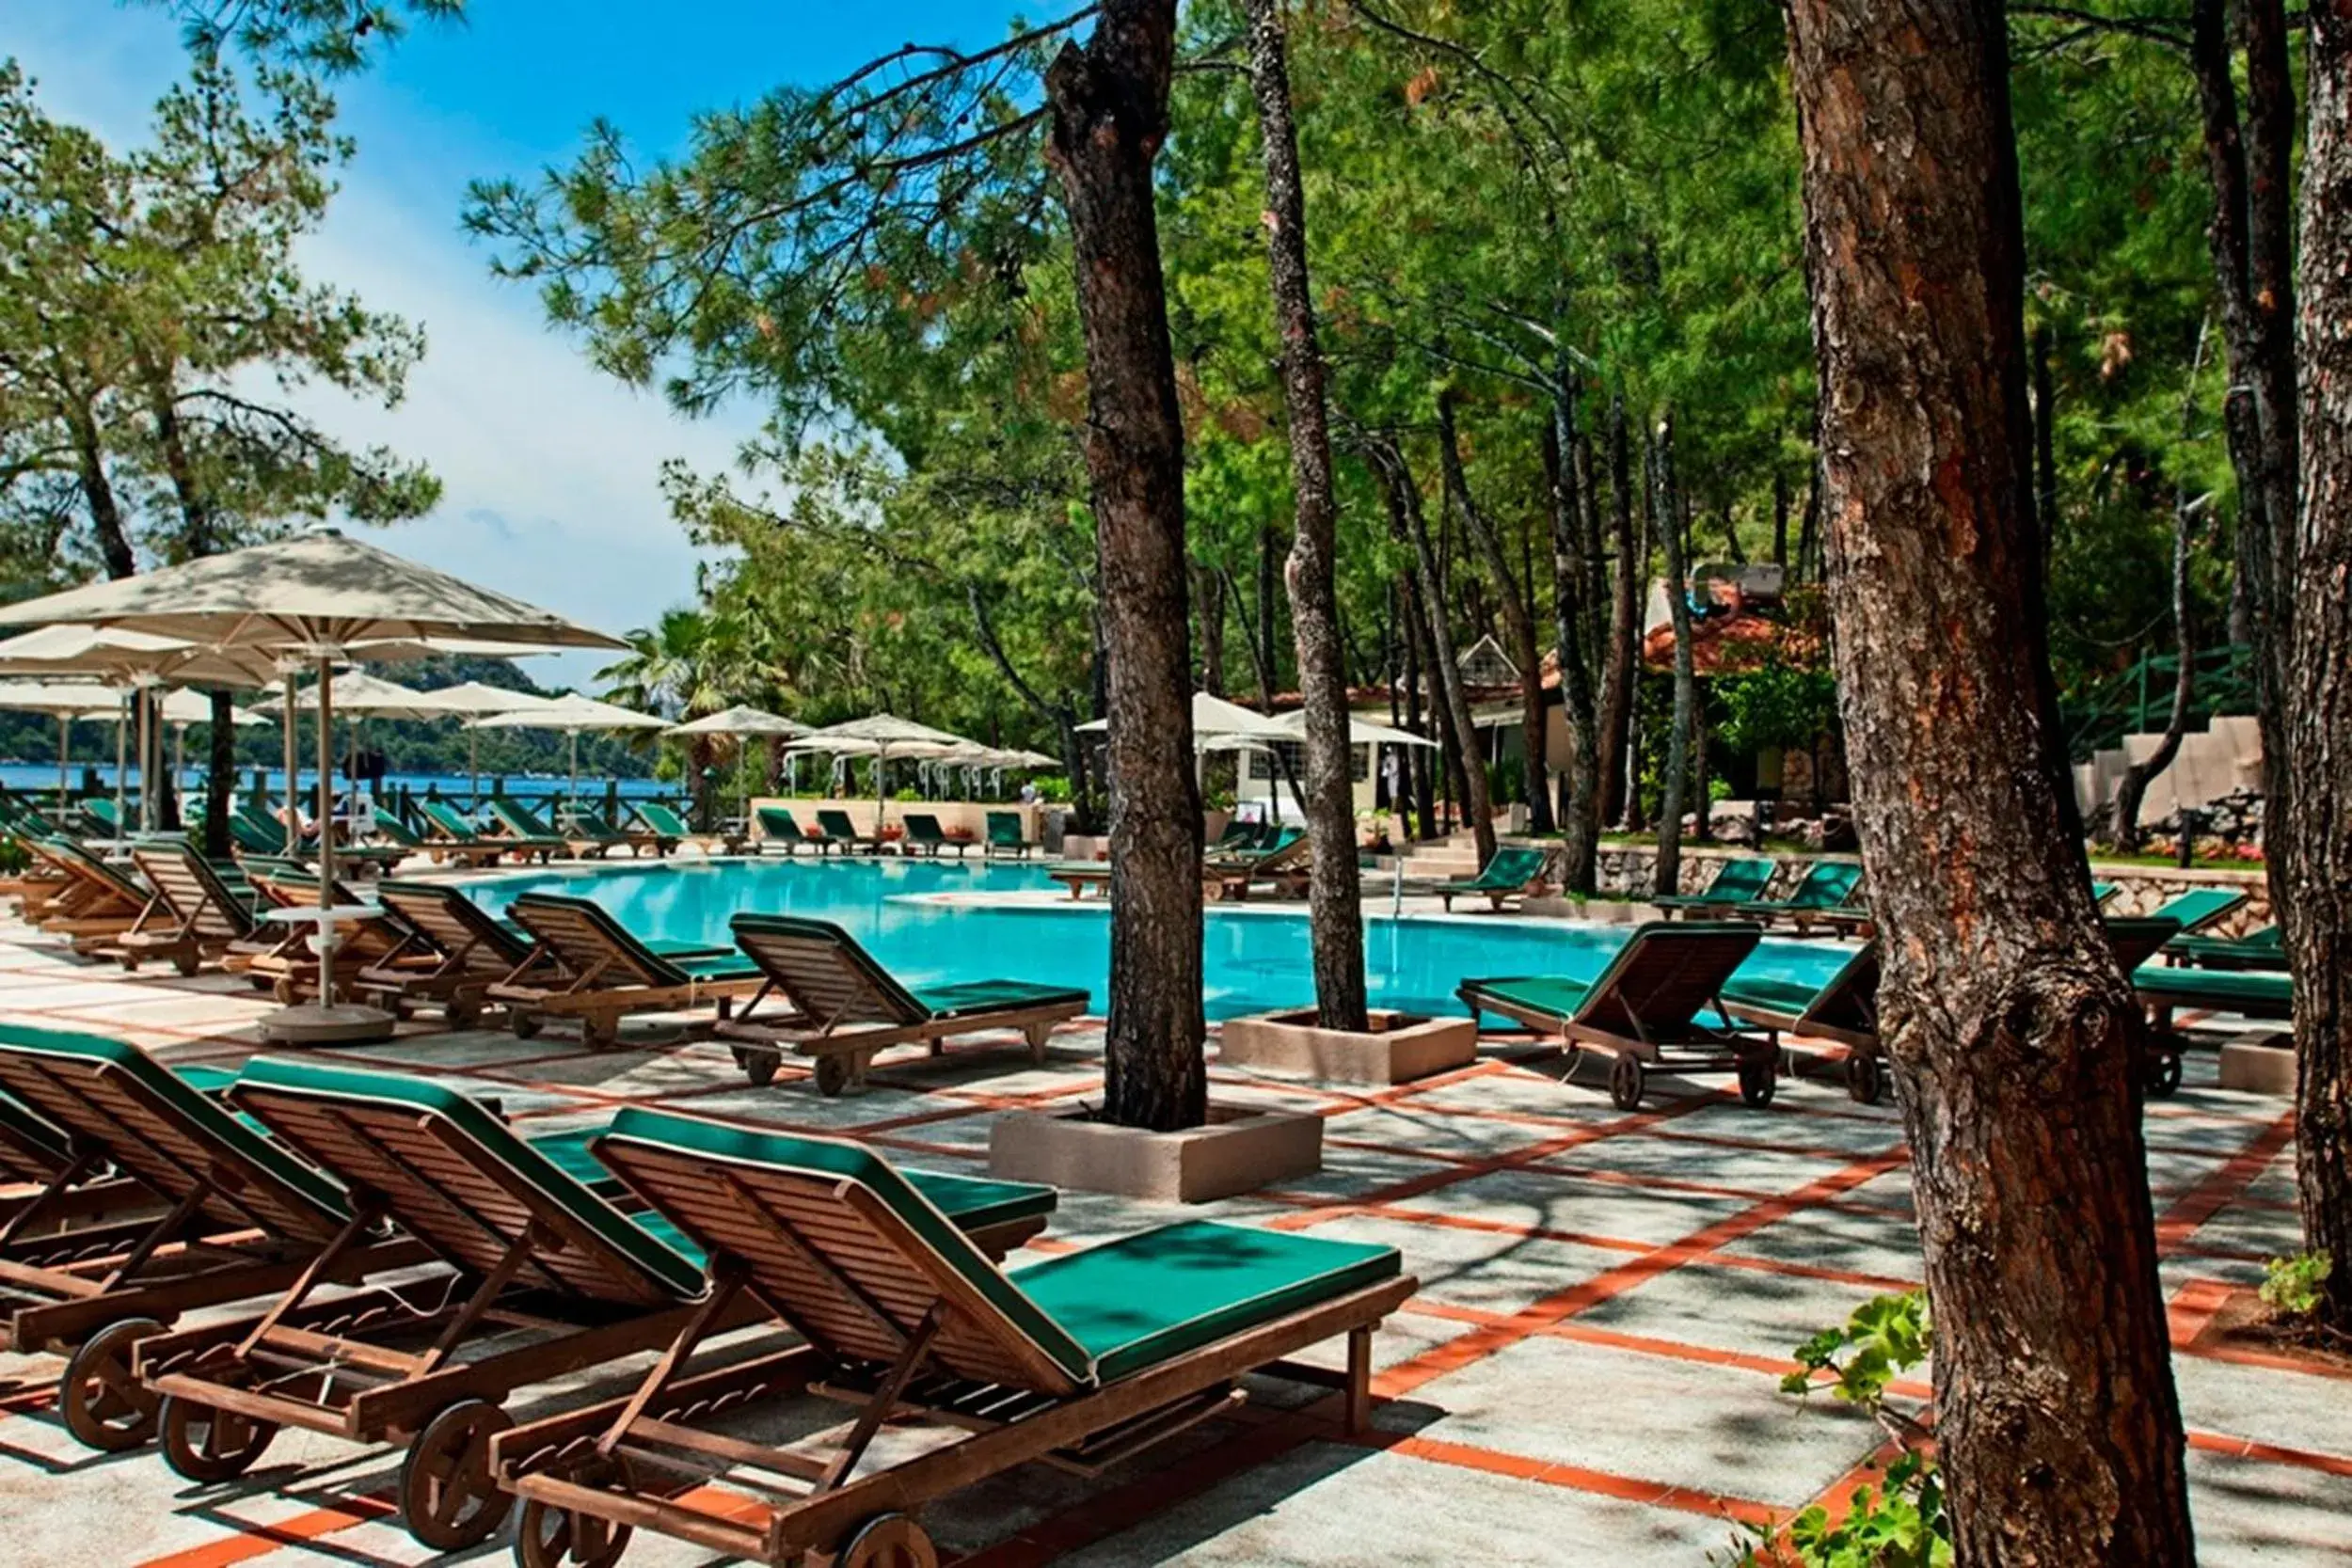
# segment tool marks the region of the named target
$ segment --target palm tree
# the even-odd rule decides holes
[[[681,607],[665,610],[655,626],[627,633],[629,653],[596,673],[607,701],[684,721],[740,703],[759,704],[781,684],[762,654],[754,623],[723,604],[706,609]],[[687,738],[686,764],[698,813],[707,816],[706,776],[732,743],[721,737],[698,736]],[[660,744],[658,732],[638,732],[632,738],[635,744]]]

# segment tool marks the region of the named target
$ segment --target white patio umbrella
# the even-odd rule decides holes
[[[1196,691],[1192,697],[1192,718],[1196,735],[1250,735],[1274,733],[1277,721],[1204,691]],[[1075,726],[1080,732],[1102,733],[1108,731],[1109,722],[1106,717]]]
[[[121,626],[67,623],[47,626],[0,641],[0,672],[32,674],[80,674],[97,678],[115,689],[119,713],[115,800],[118,819],[123,816],[127,774],[128,713],[133,693],[169,681],[228,686],[267,685],[274,673],[269,660],[247,652],[222,652],[181,637]],[[141,788],[140,824],[152,828],[155,790]],[[148,755],[146,704],[138,711],[138,748],[141,757]]]
[[[70,750],[71,725],[73,721],[113,719],[119,725],[121,719],[120,694],[106,687],[91,682],[42,682],[24,680],[0,682],[0,709],[55,715],[58,723],[58,795],[61,805],[70,791]]]
[[[431,711],[445,717],[476,718],[493,714],[521,712],[553,701],[536,694],[495,687],[481,682],[469,681],[451,687],[437,689],[421,693],[434,705]],[[479,735],[468,725],[469,759],[472,796],[478,804],[481,794],[478,759]],[[448,652],[456,650],[442,648],[437,651]]]
[[[729,736],[740,740],[757,736],[783,736],[787,738],[808,735],[809,727],[783,716],[739,705],[665,729],[665,735],[689,737],[707,736]],[[739,745],[738,763],[739,784],[744,815],[748,816],[749,784],[744,772],[749,748]]]
[[[209,695],[188,688],[178,688],[167,692],[156,706],[157,720],[172,730],[173,751],[172,768],[175,780],[185,776],[184,741],[186,729],[193,723],[209,723],[212,719],[212,706]],[[232,726],[244,727],[273,722],[272,717],[261,712],[231,705],[230,721]]]
[[[1438,743],[1428,737],[1350,714],[1348,736],[1351,745],[1391,745],[1435,749]],[[1306,733],[1305,716],[1302,709],[1280,715],[1274,722],[1275,728],[1288,738],[1304,739]]]
[[[568,794],[577,807],[578,736],[584,731],[607,732],[627,729],[667,729],[667,720],[577,694],[568,694],[514,711],[490,714],[468,722],[469,729],[548,729],[566,734],[569,740],[570,768]]]
[[[0,608],[0,627],[76,623],[162,636],[281,661],[290,689],[294,660],[314,662],[321,686],[319,719],[319,815],[323,823],[332,816],[332,689],[334,664],[354,645],[428,638],[479,639],[535,646],[625,649],[626,643],[512,597],[482,589],[327,529],[123,579],[103,582]],[[317,947],[321,972],[319,1003],[281,1010],[262,1021],[264,1038],[287,1042],[371,1039],[389,1036],[392,1020],[377,1008],[333,1002],[334,854],[331,832],[321,832]]]
[[[884,763],[892,757],[910,758],[934,757],[973,746],[966,738],[886,713],[811,731],[792,745],[791,751],[873,756],[877,799],[876,833],[880,832],[885,811]]]

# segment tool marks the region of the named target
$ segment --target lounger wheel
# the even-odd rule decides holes
[[[816,1057],[813,1071],[816,1085],[822,1097],[838,1097],[849,1085],[852,1076],[851,1059],[848,1054],[828,1053]]]
[[[591,1050],[607,1050],[617,1044],[618,1033],[618,1019],[591,1017],[582,1017],[581,1025],[582,1043]]]
[[[833,1560],[835,1568],[935,1568],[940,1559],[930,1537],[912,1519],[901,1513],[884,1513],[864,1523]]]
[[[1612,1101],[1618,1109],[1630,1112],[1638,1109],[1644,1095],[1645,1075],[1642,1063],[1630,1053],[1617,1053],[1611,1068],[1609,1084]]]
[[[191,951],[183,951],[174,955],[173,965],[178,974],[184,977],[192,977],[197,974],[200,966],[200,955]]]
[[[1759,1108],[1770,1106],[1777,1085],[1774,1064],[1769,1060],[1741,1062],[1738,1069],[1738,1081],[1742,1101],[1750,1106]]]
[[[2182,1085],[2184,1075],[2184,1057],[2179,1052],[2169,1051],[2159,1053],[2151,1065],[2147,1073],[2146,1087],[2149,1095],[2155,1098],[2171,1098]]]
[[[1884,1072],[1879,1058],[1873,1053],[1856,1053],[1847,1058],[1845,1066],[1845,1083],[1850,1098],[1859,1103],[1874,1106],[1882,1100],[1884,1090]]]
[[[398,1502],[408,1532],[423,1544],[446,1552],[462,1550],[483,1542],[503,1523],[513,1500],[495,1484],[490,1466],[490,1442],[494,1435],[513,1425],[505,1411],[485,1400],[468,1399],[446,1406],[428,1420],[409,1448],[399,1473]]]
[[[521,1568],[609,1568],[620,1559],[634,1532],[630,1526],[529,1499],[520,1510],[512,1553]],[[596,1461],[564,1478],[583,1485],[610,1485],[628,1490],[627,1466],[616,1460],[609,1462]]]
[[[128,1319],[107,1325],[79,1346],[70,1360],[58,1385],[59,1406],[71,1434],[85,1446],[102,1452],[119,1452],[139,1447],[154,1437],[157,1424],[157,1397],[144,1386],[133,1370],[133,1349],[139,1340],[163,1331],[163,1324],[151,1319]]]
[[[539,1034],[543,1022],[538,1016],[520,1008],[515,1008],[509,1014],[509,1027],[514,1037],[519,1039],[530,1039]]]
[[[444,1010],[446,1022],[452,1029],[469,1029],[480,1020],[481,1006],[475,1002],[452,998],[445,1005]]]
[[[185,1479],[201,1483],[219,1483],[246,1472],[261,1456],[278,1431],[277,1424],[233,1412],[213,1408],[178,1396],[165,1396],[159,1410],[163,1455],[171,1468]]]
[[[734,1053],[736,1064],[744,1073],[749,1083],[755,1086],[765,1086],[773,1083],[781,1065],[781,1054],[771,1051],[737,1049]]]
[[[298,988],[291,975],[279,975],[271,984],[272,999],[281,1006],[294,1006],[299,999]]]

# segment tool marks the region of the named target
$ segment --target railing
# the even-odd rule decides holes
[[[2179,664],[2177,655],[2146,655],[2129,668],[2091,684],[2061,702],[2061,717],[2072,760],[2089,761],[2098,751],[2120,745],[2126,735],[2160,731],[2169,718]],[[2227,644],[2199,651],[2194,659],[2196,676],[2190,713],[2192,726],[2217,714],[2254,712],[2252,649],[2245,644]]]

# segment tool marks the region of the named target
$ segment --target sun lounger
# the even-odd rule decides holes
[[[824,832],[804,831],[788,809],[772,806],[755,807],[755,816],[760,830],[759,846],[762,849],[770,843],[781,845],[787,855],[796,854],[803,847],[813,847],[821,855],[840,846]]]
[[[1818,924],[1844,925],[1867,920],[1867,909],[1855,907],[1864,876],[1859,864],[1816,860],[1783,899],[1750,899],[1727,911],[1740,917],[1760,919],[1769,927],[1784,919],[1793,925],[1800,936]]]
[[[645,824],[617,826],[594,808],[572,807],[565,834],[577,849],[580,844],[608,848],[628,846],[633,858],[649,849],[659,858],[666,857],[677,845],[680,835],[664,834]]]
[[[1457,991],[1474,1016],[1488,1012],[1560,1037],[1571,1051],[1570,1069],[1585,1050],[1611,1058],[1609,1084],[1613,1103],[1629,1112],[1639,1107],[1648,1070],[1735,1072],[1743,1101],[1754,1106],[1769,1105],[1773,1096],[1778,1051],[1772,1036],[1737,1027],[1720,997],[1724,986],[1761,939],[1760,927],[1748,922],[1690,923],[1650,922],[1637,927],[1599,976],[1589,982],[1565,977],[1466,979]],[[1701,1019],[1708,1008],[1717,1016],[1714,1024]]]
[[[226,884],[216,869],[183,840],[143,840],[132,851],[133,862],[153,895],[134,926],[104,943],[101,950],[115,955],[128,971],[151,958],[167,960],[183,975],[194,975],[204,962],[217,960],[239,944],[253,944],[256,952],[275,943],[275,934],[261,932],[249,904]]]
[[[720,844],[727,854],[741,853],[746,835],[739,832],[724,832],[714,833],[696,833],[667,803],[652,800],[631,800],[628,805],[633,817],[646,830],[674,846],[680,843]]]
[[[130,1044],[95,1036],[0,1025],[0,1091],[61,1135],[66,1160],[46,1177],[40,1196],[19,1208],[0,1232],[0,1349],[72,1354],[60,1384],[60,1406],[70,1431],[87,1446],[113,1452],[143,1443],[154,1431],[156,1408],[132,1375],[131,1346],[187,1312],[279,1291],[307,1270],[352,1220],[345,1195],[332,1181],[232,1116],[194,1085]],[[119,1211],[58,1229],[46,1223],[96,1188],[119,1188],[133,1181],[154,1200],[147,1212],[124,1217]],[[362,1259],[413,1264],[419,1252],[370,1229],[345,1247]]]
[[[960,858],[969,849],[968,842],[948,839],[935,815],[923,813],[906,813],[903,817],[904,836],[900,842],[901,853],[909,855],[919,853],[937,858],[946,848],[954,847]]]
[[[925,1503],[1040,1460],[1090,1476],[1244,1402],[1240,1378],[1254,1371],[1341,1388],[1340,1410],[1351,1433],[1367,1425],[1372,1330],[1417,1289],[1392,1248],[1202,1222],[1171,1225],[1006,1273],[989,1264],[879,1156],[851,1142],[768,1134],[631,1109],[593,1147],[625,1180],[710,1253],[711,1299],[629,1397],[517,1427],[491,1439],[498,1482],[523,1497],[516,1552],[521,1561],[556,1563],[567,1549],[603,1552],[635,1527],[693,1542],[696,1550],[768,1563],[917,1564],[938,1558],[914,1516]],[[801,1402],[839,1402],[850,1429],[776,1449],[718,1430],[718,1416]],[[784,1330],[760,1353],[706,1370],[694,1355],[730,1304],[748,1295]],[[1344,1336],[1344,1374],[1298,1366],[1289,1356]],[[868,1449],[886,1419],[925,1438],[879,1460]],[[733,1468],[749,1488],[707,1473]]]
[[[2181,937],[2192,936],[2204,930],[2234,912],[2249,901],[2249,894],[2240,889],[2213,888],[2192,890],[2174,896],[2151,912],[2149,918],[2172,920],[2177,925]]]
[[[534,835],[509,830],[488,834],[476,830],[450,802],[424,799],[416,804],[426,825],[426,849],[479,862],[508,854],[518,860],[537,860],[543,863],[567,847],[564,840],[550,835]]]
[[[119,844],[130,836],[123,816],[112,799],[92,796],[77,803],[87,836]]]
[[[1204,895],[1213,899],[1241,901],[1261,887],[1283,896],[1304,896],[1310,874],[1313,841],[1301,830],[1285,830],[1273,849],[1255,857],[1244,857],[1231,861],[1203,861]]]
[[[755,1085],[771,1082],[786,1050],[814,1059],[816,1085],[828,1097],[864,1080],[874,1054],[892,1046],[921,1042],[938,1056],[950,1037],[1005,1030],[1021,1031],[1033,1061],[1041,1061],[1054,1024],[1080,1016],[1089,1002],[1088,991],[1001,979],[911,990],[900,983],[847,933],[830,922],[742,912],[730,922],[734,937],[765,981],[739,1016],[720,1022],[715,1032],[735,1046],[736,1060]],[[771,999],[780,1006],[764,1013],[760,1007]]]
[[[636,938],[592,900],[525,893],[509,905],[509,916],[534,939],[530,955],[509,974],[487,989],[485,998],[510,1006],[510,1026],[518,1037],[530,1037],[546,1019],[579,1019],[586,1043],[598,1047],[613,1044],[620,1017],[645,1010],[684,1010],[715,1002],[723,1019],[735,1000],[761,990],[763,975],[755,964],[739,953],[665,956]]]
[[[1844,1060],[1844,1079],[1851,1098],[1863,1104],[1876,1104],[1883,1096],[1886,1079],[1879,1042],[1877,995],[1880,973],[1879,948],[1875,939],[1860,948],[1819,989],[1772,977],[1736,973],[1722,984],[1723,1006],[1737,1021],[1781,1035],[1828,1040],[1849,1048]]]
[[[396,911],[387,910],[381,917],[338,924],[339,1000],[358,989],[355,969],[384,971],[420,963],[405,955],[413,932]],[[318,994],[318,964],[308,923],[290,923],[282,927],[288,937],[266,953],[250,955],[237,967],[258,983],[268,983],[277,1001],[288,1006]],[[263,903],[273,908],[302,909],[318,904],[319,880],[315,869],[286,861],[255,859],[246,862],[246,876]],[[340,881],[330,893],[331,903],[346,909],[372,903]]]
[[[1006,855],[1025,859],[1042,847],[1025,836],[1021,814],[1009,811],[991,811],[986,814],[987,850],[991,856]]]
[[[52,836],[19,840],[36,863],[49,869],[54,880],[39,894],[24,893],[23,912],[27,920],[52,935],[69,937],[76,952],[94,953],[134,927],[153,897],[151,892],[113,864],[103,862],[69,837]]]
[[[2218,970],[2284,972],[2288,967],[2281,928],[2273,923],[2235,939],[2202,936],[2182,936],[2167,945],[2163,957],[2169,962]]]
[[[1090,890],[1106,896],[1111,878],[1111,867],[1107,861],[1057,863],[1047,867],[1046,874],[1049,879],[1068,888],[1073,900],[1085,897]]]
[[[1671,917],[1679,912],[1715,916],[1762,896],[1777,868],[1773,861],[1762,858],[1742,858],[1724,862],[1707,890],[1695,895],[1672,895],[1653,896],[1649,901]]]
[[[626,841],[617,835],[601,837],[573,831],[558,831],[519,801],[503,796],[493,796],[484,807],[493,822],[490,836],[541,848],[557,847],[576,857],[601,859]]]
[[[876,836],[860,832],[847,813],[839,809],[822,808],[817,812],[819,827],[828,837],[848,849],[870,852],[880,849],[881,840]]]
[[[2286,973],[2167,966],[2150,963],[2129,972],[2139,1000],[2147,1010],[2155,1057],[2146,1083],[2151,1095],[2167,1098],[2178,1090],[2183,1075],[2182,1058],[2189,1042],[2175,1024],[2180,1010],[2226,1013],[2257,1020],[2289,1021],[2293,1015],[2293,978]]]
[[[1486,896],[1492,911],[1501,911],[1506,900],[1526,895],[1543,880],[1549,858],[1544,849],[1508,847],[1499,847],[1477,876],[1434,884],[1425,890],[1440,897],[1444,909],[1450,912],[1454,897]]]
[[[458,842],[444,838],[428,838],[414,832],[395,815],[378,806],[373,813],[374,832],[389,847],[401,850],[404,858],[421,854],[436,863],[453,859],[469,865],[492,864],[505,857],[510,848],[504,844],[478,839],[471,842]]]
[[[718,1328],[757,1316],[741,1301],[705,1311],[703,1275],[694,1243],[657,1216],[633,1217],[568,1173],[562,1149],[520,1138],[488,1109],[425,1078],[262,1058],[230,1088],[231,1102],[370,1198],[367,1216],[391,1221],[448,1269],[442,1280],[374,1285],[359,1295],[313,1302],[315,1276],[294,1280],[263,1314],[144,1341],[136,1369],[161,1404],[167,1461],[188,1479],[216,1483],[248,1468],[284,1424],[359,1442],[406,1442],[396,1497],[410,1533],[439,1551],[462,1550],[489,1535],[510,1508],[488,1481],[485,1438],[508,1423],[501,1405],[515,1389],[651,1350],[696,1321]],[[935,1177],[932,1199],[976,1225],[1034,1234],[1053,1202],[1050,1191]]]

